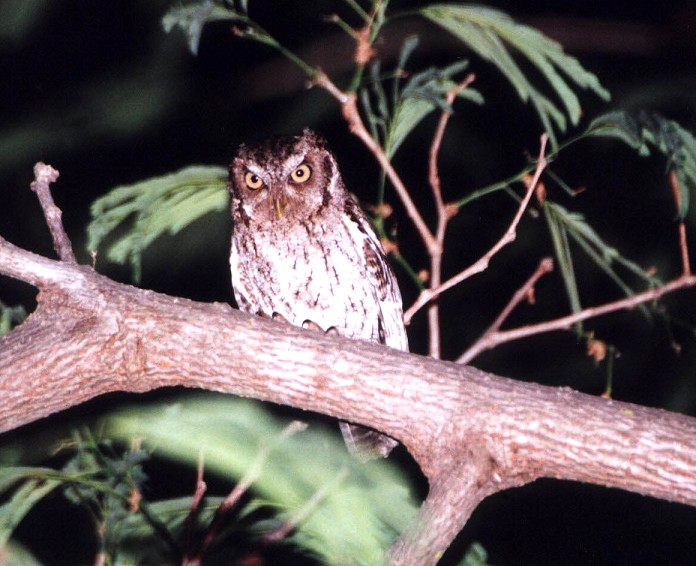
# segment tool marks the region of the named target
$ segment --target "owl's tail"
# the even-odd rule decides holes
[[[339,422],[340,429],[347,447],[352,455],[363,462],[381,457],[387,457],[393,449],[398,445],[398,441],[388,436],[369,428],[344,422]]]

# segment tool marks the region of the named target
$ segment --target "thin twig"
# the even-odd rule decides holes
[[[277,543],[282,541],[304,520],[311,514],[318,505],[328,494],[332,490],[346,478],[349,470],[345,467],[340,469],[333,479],[320,487],[305,504],[290,517],[273,530],[264,535],[263,540],[267,543]]]
[[[42,162],[37,162],[34,167],[34,172],[35,180],[31,183],[30,187],[37,195],[53,240],[55,250],[61,260],[69,263],[76,264],[77,262],[72,249],[71,243],[64,229],[62,222],[62,212],[55,204],[50,191],[50,184],[56,181],[59,176],[59,172],[50,166]]]
[[[515,293],[509,302],[489,328],[482,334],[480,338],[459,357],[457,361],[460,363],[467,363],[478,355],[486,347],[489,336],[498,332],[500,327],[517,305],[528,296],[538,280],[544,275],[553,270],[553,260],[548,257],[542,259],[534,272],[523,285]]]
[[[691,270],[687,243],[686,228],[683,219],[679,221],[679,237],[682,266],[682,273],[685,275],[691,275]],[[677,175],[674,169],[672,169],[669,174],[669,178],[677,211],[679,212],[681,205],[681,193]]]
[[[439,246],[437,241],[423,219],[403,182],[378,143],[374,140],[365,126],[357,107],[357,98],[355,93],[342,91],[333,83],[325,73],[321,72],[311,83],[319,86],[327,91],[341,104],[342,114],[349,126],[350,131],[360,139],[377,160],[391,182],[403,204],[407,214],[413,222],[429,253],[438,250]]]
[[[203,454],[200,452],[198,461],[197,470],[196,485],[189,512],[185,521],[186,527],[186,544],[184,554],[182,561],[182,566],[197,566],[201,564],[203,553],[199,552],[197,556],[192,556],[193,542],[193,538],[195,527],[196,517],[198,514],[203,497],[207,490],[207,485],[204,480],[204,461]]]
[[[470,277],[485,270],[493,256],[502,248],[515,240],[517,227],[525,211],[539,181],[541,175],[547,164],[545,153],[548,135],[544,133],[541,137],[541,145],[535,174],[531,179],[525,180],[527,191],[519,206],[516,214],[504,235],[482,257],[469,267],[449,279],[437,288],[424,290],[413,304],[404,314],[405,323],[409,324],[414,314],[436,297]]]
[[[262,448],[249,466],[245,474],[221,503],[217,510],[216,514],[201,546],[200,555],[202,557],[210,546],[221,524],[222,520],[226,513],[238,503],[242,497],[261,474],[263,467],[271,452],[277,445],[292,435],[307,428],[307,424],[300,421],[293,421],[285,427],[272,443]]]
[[[595,307],[590,307],[576,313],[570,314],[556,319],[505,331],[499,331],[491,334],[479,351],[490,349],[504,343],[530,336],[552,331],[566,329],[579,322],[620,310],[630,309],[647,302],[654,301],[666,294],[684,288],[696,286],[696,275],[683,275],[678,278],[658,288],[648,290],[626,298]]]
[[[438,249],[430,251],[430,289],[436,289],[441,285],[442,265],[442,256],[444,248],[444,242],[447,225],[452,215],[452,209],[446,206],[442,197],[441,185],[438,167],[438,157],[447,124],[452,114],[451,110],[443,110],[434,134],[429,154],[429,181],[436,207],[437,223],[435,236],[438,244]],[[429,352],[431,357],[440,359],[440,339],[439,306],[435,301],[429,305],[428,312],[429,338]],[[448,91],[446,98],[447,105],[451,107],[457,95],[475,80],[475,75],[471,72],[466,78]]]

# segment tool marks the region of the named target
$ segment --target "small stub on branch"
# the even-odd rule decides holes
[[[37,162],[34,166],[34,175],[35,179],[31,184],[31,188],[34,192],[38,191],[40,186],[45,186],[47,189],[49,185],[57,180],[59,176],[59,172],[53,168],[53,167],[42,162]]]
[[[55,250],[61,260],[69,263],[76,264],[77,262],[73,252],[71,243],[64,229],[62,222],[62,213],[53,200],[50,190],[50,184],[56,181],[59,176],[59,172],[49,165],[42,162],[37,162],[34,167],[34,180],[29,187],[37,194],[53,240]]]

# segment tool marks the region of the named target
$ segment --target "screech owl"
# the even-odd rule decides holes
[[[253,145],[241,145],[230,165],[231,212],[234,224],[230,258],[233,291],[240,310],[270,317],[281,317],[293,325],[317,327],[351,338],[375,341],[403,351],[408,349],[400,292],[381,245],[361,209],[345,187],[335,158],[323,137],[306,128],[302,135],[274,137]],[[349,450],[361,459],[387,455],[398,443],[393,439],[370,429],[346,423],[339,424]]]

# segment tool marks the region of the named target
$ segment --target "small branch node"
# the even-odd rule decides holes
[[[375,49],[373,48],[370,40],[371,32],[371,26],[367,25],[357,31],[355,39],[356,39],[356,47],[354,56],[354,60],[357,65],[362,67],[368,64],[374,57],[376,53]]]
[[[34,166],[34,173],[35,179],[31,184],[31,189],[36,193],[40,186],[44,186],[48,187],[49,185],[57,180],[59,176],[59,172],[51,166],[42,162],[37,162]]]
[[[404,313],[405,324],[409,324],[415,313],[441,294],[472,276],[487,269],[490,261],[503,247],[515,240],[517,227],[539,182],[541,175],[548,164],[545,155],[546,147],[548,140],[548,136],[545,132],[540,138],[540,149],[535,173],[532,178],[523,180],[527,188],[526,193],[519,206],[514,218],[503,236],[477,261],[440,285],[420,294],[416,301]]]
[[[553,270],[553,260],[549,256],[542,259],[534,272],[522,286],[517,290],[511,299],[496,319],[490,326],[472,346],[457,359],[457,363],[468,363],[480,353],[484,350],[489,349],[495,345],[499,329],[510,314],[523,300],[533,297],[534,287],[540,278]]]
[[[340,89],[333,83],[325,72],[320,69],[317,69],[317,76],[309,81],[308,86],[310,88],[317,86],[327,91],[332,96],[342,105],[348,104],[349,95]]]

